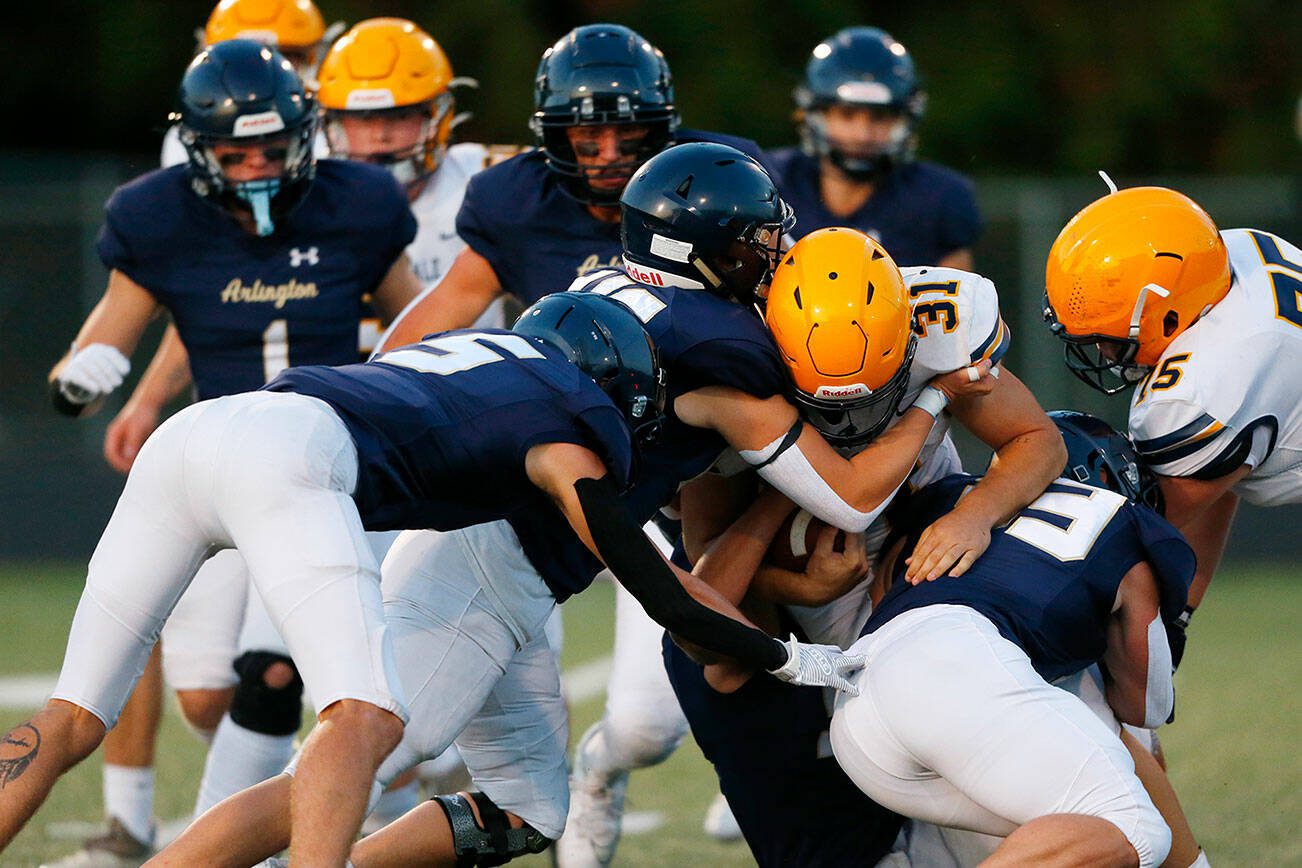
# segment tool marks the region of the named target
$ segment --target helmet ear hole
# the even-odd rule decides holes
[[[1180,327],[1179,314],[1176,310],[1169,310],[1165,315],[1163,321],[1163,329],[1164,337],[1170,337],[1176,333]]]

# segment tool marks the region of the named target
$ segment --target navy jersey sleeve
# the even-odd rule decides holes
[[[184,166],[150,172],[118,188],[110,197],[106,205],[105,221],[96,241],[97,252],[105,267],[122,272],[136,282],[147,287],[148,278],[142,271],[145,260],[151,259],[159,249],[167,249],[169,232],[177,225],[176,219],[178,195],[191,195],[186,179]]]
[[[365,287],[368,291],[381,281],[389,269],[416,237],[417,221],[412,213],[404,190],[387,170],[367,164],[330,159],[318,161],[317,178],[314,185],[323,189],[316,192],[330,194],[327,198],[309,198],[300,208],[319,208],[337,212],[349,228],[353,244],[359,248],[359,261],[370,259],[377,271]]]
[[[781,186],[780,172],[777,163],[762,150],[756,142],[745,138],[708,131],[681,129],[675,137],[677,143],[706,142],[723,144],[741,151],[756,160],[772,178],[776,186]]]
[[[633,455],[630,435],[619,411],[608,403],[604,406],[595,404],[584,409],[573,409],[571,418],[555,418],[552,424],[531,432],[521,440],[519,460],[522,465],[529,450],[537,445],[548,443],[571,443],[591,450],[596,453],[606,467],[618,489],[622,491],[629,485],[632,472]]]
[[[505,272],[508,265],[501,240],[507,237],[501,225],[502,208],[499,203],[510,200],[508,195],[504,200],[499,177],[504,173],[510,174],[510,164],[526,155],[521,155],[503,163],[480,172],[471,177],[455,221],[457,233],[467,246],[486,260],[493,269],[500,282],[506,280]]]
[[[671,386],[675,392],[681,394],[709,386],[724,385],[735,388],[760,399],[786,394],[788,387],[786,370],[775,348],[754,341],[722,339],[716,339],[696,345],[675,360],[672,367],[673,379]]]

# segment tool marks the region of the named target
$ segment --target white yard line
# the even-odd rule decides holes
[[[39,708],[53,691],[57,678],[57,674],[30,674],[17,676],[0,677],[0,710]],[[563,687],[568,702],[581,703],[601,696],[604,692],[611,666],[611,658],[607,656],[572,667],[563,674]]]

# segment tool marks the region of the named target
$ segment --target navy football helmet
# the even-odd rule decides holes
[[[276,219],[291,211],[306,194],[315,172],[313,145],[317,122],[317,105],[288,60],[271,47],[248,39],[234,39],[215,44],[196,55],[184,74],[178,96],[180,110],[171,117],[178,122],[180,139],[188,155],[193,190],[200,196],[230,208],[252,210],[259,236],[273,233]],[[266,143],[266,158],[284,161],[278,177],[238,182],[231,181],[213,146],[222,143]]]
[[[828,157],[832,163],[854,179],[870,180],[888,171],[891,167],[911,160],[916,146],[915,128],[924,111],[926,98],[920,87],[912,59],[904,46],[879,28],[851,27],[842,30],[815,47],[807,64],[804,81],[793,91],[804,151],[812,157]],[[823,112],[831,105],[874,107],[897,114],[900,120],[889,142],[875,153],[851,155],[838,148],[827,136]]]
[[[671,142],[678,123],[671,73],[662,53],[643,37],[627,27],[611,24],[596,24],[577,27],[544,52],[535,78],[534,111],[529,125],[549,167],[564,179],[564,189],[583,203],[612,206],[619,198],[619,190],[594,189],[587,181],[592,177],[630,176],[636,168]],[[566,128],[589,125],[638,125],[650,128],[626,161],[599,170],[581,167],[566,132]]]
[[[628,183],[621,198],[623,259],[630,275],[643,283],[706,290],[744,304],[762,298],[781,253],[781,237],[795,224],[795,216],[762,166],[743,152],[723,144],[699,142],[672,146],[647,161]]]
[[[561,292],[545,296],[523,311],[513,327],[514,332],[542,340],[562,350],[569,359],[601,387],[626,417],[637,446],[647,445],[657,439],[663,425],[666,395],[664,372],[659,363],[657,351],[643,324],[628,306],[605,296],[582,292]]]
[[[1142,460],[1128,438],[1097,417],[1086,413],[1068,410],[1055,410],[1048,413],[1063,436],[1069,458],[1062,475],[1066,478],[1114,491],[1134,501],[1146,504],[1159,512],[1163,512],[1163,501],[1156,476]]]

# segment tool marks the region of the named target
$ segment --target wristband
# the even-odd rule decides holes
[[[940,390],[932,386],[926,386],[912,404],[913,408],[920,409],[929,414],[934,419],[938,418],[941,412],[948,406],[949,398]]]

